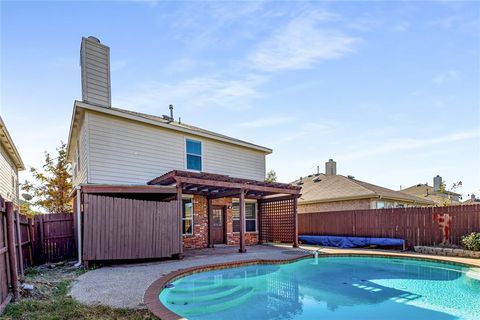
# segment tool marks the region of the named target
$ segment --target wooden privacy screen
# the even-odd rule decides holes
[[[71,213],[53,213],[51,214],[44,214],[35,216],[35,239],[36,243],[35,256],[35,264],[41,264],[47,262],[52,262],[73,259],[76,257],[76,243],[74,235],[74,222],[75,216]]]
[[[295,200],[292,198],[285,198],[281,200],[274,199],[276,200],[263,199],[258,201],[258,211],[260,218],[260,236],[261,242],[295,242]]]
[[[180,227],[181,201],[164,202],[130,199],[89,194],[84,194],[83,239],[83,260],[87,261],[100,260],[115,260],[155,258],[168,257],[180,253],[180,239],[181,231]]]
[[[408,246],[425,245],[436,245],[444,243],[460,245],[462,236],[473,231],[480,232],[480,205],[465,205],[461,206],[412,208],[380,209],[324,212],[298,214],[299,235],[327,235],[400,238],[406,240]]]

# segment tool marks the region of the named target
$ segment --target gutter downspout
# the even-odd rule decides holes
[[[82,231],[81,220],[81,190],[80,186],[78,186],[74,189],[76,189],[76,202],[77,210],[76,208],[77,228],[77,246],[78,262],[73,266],[77,267],[81,266],[82,262],[82,246],[81,248],[82,240],[82,236],[81,229]]]

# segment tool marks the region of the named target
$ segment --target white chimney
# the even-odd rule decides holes
[[[329,159],[329,161],[325,163],[325,173],[326,175],[333,176],[337,174],[336,166],[336,162],[331,159]]]
[[[109,108],[111,105],[111,93],[110,70],[110,48],[100,43],[100,40],[92,36],[86,38],[82,37],[80,57],[82,84],[82,101],[90,104]]]
[[[439,192],[441,191],[442,181],[442,177],[438,175],[433,179],[433,186],[434,192]]]

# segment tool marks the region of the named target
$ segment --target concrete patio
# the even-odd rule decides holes
[[[89,305],[99,304],[119,308],[144,308],[143,296],[147,288],[152,282],[169,273],[177,270],[195,266],[231,262],[263,259],[268,260],[290,259],[303,256],[307,253],[303,250],[290,247],[278,247],[259,245],[247,247],[247,253],[238,253],[238,246],[219,246],[215,248],[186,250],[184,260],[171,260],[147,263],[109,266],[90,271],[80,276],[74,283],[70,292],[71,296],[81,303]]]

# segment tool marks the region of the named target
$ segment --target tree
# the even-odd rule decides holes
[[[267,182],[276,182],[277,180],[277,175],[275,171],[274,170],[270,170],[267,174],[267,176],[265,180]]]
[[[31,183],[26,180],[21,189],[33,196],[32,204],[52,213],[71,212],[72,210],[70,194],[72,190],[72,186],[71,167],[67,160],[66,144],[62,142],[60,147],[56,149],[58,155],[54,159],[49,153],[45,151],[45,163],[42,171],[31,166],[30,171],[37,183]]]
[[[453,201],[452,201],[450,193],[456,193],[457,189],[459,189],[462,185],[462,181],[460,181],[452,183],[452,185],[450,189],[447,188],[447,184],[446,181],[443,181],[440,187],[440,192],[445,194],[448,196],[443,200],[442,205],[444,206],[448,206],[452,205]]]

